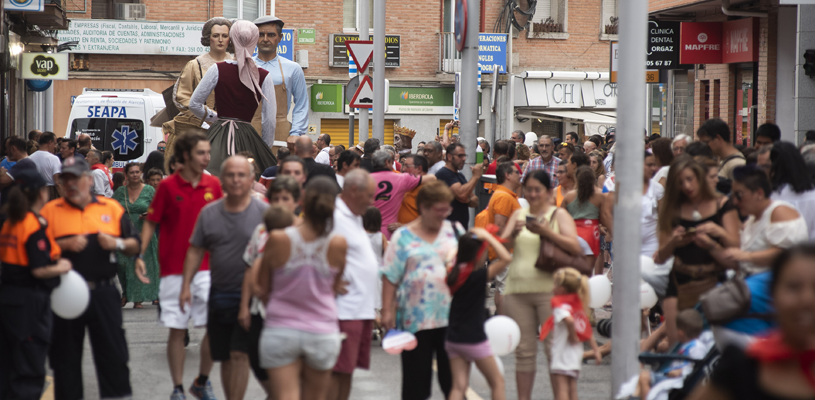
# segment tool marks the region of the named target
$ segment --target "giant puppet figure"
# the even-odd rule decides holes
[[[168,130],[167,145],[165,151],[165,171],[169,171],[169,162],[174,150],[173,144],[176,136],[190,130],[196,130],[206,134],[208,126],[199,118],[194,115],[189,109],[190,98],[205,74],[214,64],[234,58],[230,53],[234,51],[229,37],[229,33],[232,25],[231,21],[221,16],[207,20],[202,29],[201,45],[210,47],[210,51],[197,57],[186,64],[174,86],[173,93],[173,100],[180,113],[173,118],[173,129]],[[206,106],[216,110],[215,101],[215,96],[211,95],[206,100]]]
[[[210,125],[207,136],[211,144],[211,160],[206,170],[214,175],[218,175],[223,161],[230,156],[245,151],[253,152],[255,165],[262,171],[278,163],[271,149],[275,135],[277,105],[273,80],[267,79],[268,71],[258,68],[252,57],[258,41],[259,33],[257,26],[248,21],[240,20],[234,23],[230,31],[230,37],[235,50],[235,59],[218,63],[207,71],[190,99],[189,108],[195,116],[202,119]],[[262,122],[262,131],[260,137],[251,122],[257,108],[261,106]],[[214,94],[217,111],[206,105],[207,99]]]

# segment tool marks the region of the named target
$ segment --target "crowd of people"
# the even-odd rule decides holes
[[[226,399],[244,399],[251,372],[271,399],[350,399],[354,370],[371,368],[372,342],[391,330],[415,336],[416,347],[401,353],[402,399],[429,399],[434,371],[446,399],[464,399],[472,363],[484,374],[496,400],[506,398],[506,383],[485,331],[487,293],[494,293],[495,312],[513,320],[521,331],[513,362],[518,400],[531,400],[538,367],[538,341],[542,341],[555,400],[575,399],[583,359],[600,360],[610,352],[610,342],[598,348],[589,323],[594,319],[587,277],[604,274],[613,279],[616,131],[585,137],[571,131],[562,139],[518,130],[492,143],[477,139],[484,160],[462,173],[469,155],[451,120],[434,140],[400,151],[373,138],[347,149],[323,133],[314,140],[302,130],[301,76],[274,53],[283,22],[270,16],[251,23],[214,18],[203,27],[211,51],[185,67],[176,91],[180,108],[172,134],[142,163],[129,163],[113,174],[113,154],[94,148],[90,135],[58,139],[51,131],[6,139],[0,171],[0,262],[0,398],[38,399],[44,385],[46,356],[53,371],[56,400],[83,399],[82,355],[87,328],[102,399],[133,396],[121,307],[159,304],[159,324],[167,328],[168,390],[171,400],[216,399],[209,376],[216,361]],[[753,148],[734,145],[727,123],[712,118],[691,135],[644,137],[641,254],[656,264],[642,273],[660,300],[651,310],[644,310],[642,351],[669,352],[700,360],[715,346],[724,353],[709,383],[697,389],[696,398],[813,398],[811,342],[815,327],[815,249],[807,244],[815,235],[815,131],[801,147],[782,141],[778,127],[770,123],[758,127]],[[88,308],[76,319],[51,314],[48,295],[70,269],[83,276],[91,292]],[[661,386],[682,381],[694,368],[686,359],[640,375],[633,396],[651,399]],[[197,376],[185,392],[185,345],[190,327],[204,329]],[[746,301],[722,295],[722,290],[749,292]],[[295,107],[295,123],[285,119],[289,107]]]

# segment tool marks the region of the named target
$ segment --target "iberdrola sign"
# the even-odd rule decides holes
[[[389,103],[388,114],[453,114],[453,100],[454,88],[423,88],[391,87],[389,93]]]

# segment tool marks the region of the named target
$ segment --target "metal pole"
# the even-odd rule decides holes
[[[355,146],[354,139],[354,116],[353,109],[350,110],[352,111],[349,115],[349,146],[348,150],[350,150]]]
[[[479,0],[467,0],[468,13],[467,18],[467,29],[464,49],[462,53],[460,93],[460,124],[459,131],[461,143],[464,145],[467,156],[465,167],[462,173],[469,178],[471,174],[469,166],[475,165],[477,140],[478,100],[479,95],[477,82],[478,68],[478,51],[480,11]]]
[[[385,36],[386,0],[374,0],[374,55],[373,60],[375,71],[374,69],[373,90],[374,94],[373,115],[373,137],[380,140],[380,144],[384,144],[384,122],[385,90],[385,53],[386,49]]]
[[[513,35],[514,27],[510,26],[508,34],[507,57],[507,82],[505,87],[506,95],[506,106],[505,121],[506,127],[501,138],[504,139],[511,137],[511,132],[514,131],[514,88],[513,65],[512,57],[513,51]]]
[[[359,22],[360,40],[365,41],[369,40],[370,32],[369,22],[370,9],[368,0],[361,0],[358,2],[359,6]],[[369,117],[367,108],[361,108],[359,111],[359,141],[363,142],[368,139],[369,129]],[[364,76],[368,75],[367,69],[364,71],[359,70],[359,75]],[[360,80],[364,78],[361,77]]]
[[[613,296],[614,308],[612,330],[613,343],[612,378],[612,395],[616,397],[622,384],[639,375],[639,364],[638,360],[641,316],[640,299],[641,205],[644,144],[643,139],[646,103],[645,67],[646,63],[648,0],[627,0],[620,2],[619,79],[619,99],[626,99],[618,104],[616,136],[618,143],[614,157],[617,183],[614,222],[614,262],[615,266]]]

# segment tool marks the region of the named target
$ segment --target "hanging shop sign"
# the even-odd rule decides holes
[[[722,63],[753,62],[758,61],[758,45],[759,23],[758,18],[747,18],[743,19],[728,21],[722,23],[723,48],[722,55]]]
[[[343,102],[342,89],[342,85],[338,84],[314,84],[311,88],[311,110],[315,112],[342,112]]]
[[[455,88],[451,87],[440,88],[398,87],[391,87],[388,94],[389,98],[389,113],[396,114],[454,114],[454,98]]]
[[[209,47],[201,45],[201,31],[204,23],[174,22],[156,22],[125,20],[108,20],[98,19],[88,20],[72,19],[68,31],[58,31],[58,42],[77,41],[78,45],[68,52],[77,53],[102,54],[140,54],[185,55],[197,56],[209,51]],[[283,36],[278,48],[278,54],[288,59],[293,60],[293,29],[283,29]]]
[[[659,69],[675,69],[679,67],[679,53],[681,22],[649,21],[646,69],[650,70]]]
[[[346,40],[353,41],[359,40],[359,34],[329,34],[329,67],[348,67],[349,57],[345,43]],[[401,59],[401,35],[386,35],[385,40],[386,44],[385,67],[391,68],[400,67]]]
[[[478,56],[479,62],[482,66],[482,73],[493,73],[494,64],[499,66],[499,73],[507,73],[507,34],[479,33],[479,51]]]
[[[680,54],[679,56],[681,64],[718,64],[722,63],[722,24],[719,22],[681,22]]]
[[[20,70],[23,79],[42,80],[68,80],[69,58],[68,53],[22,53],[22,65]]]

